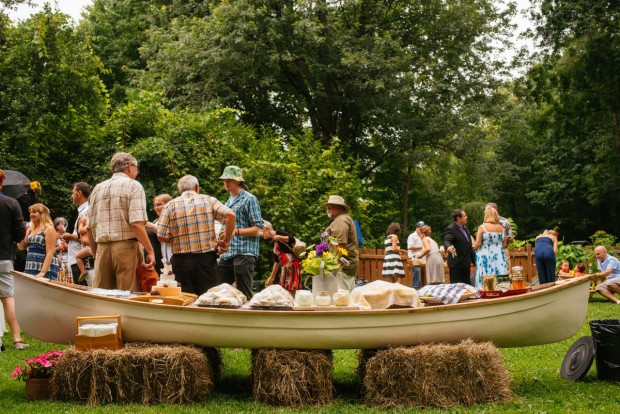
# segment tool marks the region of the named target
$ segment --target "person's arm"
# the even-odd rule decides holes
[[[615,269],[611,264],[606,270],[602,271],[600,271],[600,266],[597,261],[597,267],[599,267],[599,272],[595,273],[594,276],[598,278],[601,278],[606,277],[612,274]]]
[[[146,263],[147,268],[152,268],[155,264],[155,257],[153,248],[146,232],[145,222],[134,222],[129,224],[130,225],[136,238],[140,244],[144,247],[147,253],[146,258]],[[95,253],[94,249],[92,253]]]
[[[558,248],[558,242],[557,237],[553,237],[553,246],[554,254],[558,255],[557,254]]]
[[[97,245],[94,235],[91,229],[92,228],[87,228],[88,238],[89,238],[89,242],[91,249],[93,257],[96,257]]]
[[[26,250],[28,245],[28,238],[31,233],[31,228],[28,228],[24,237],[21,241],[17,243],[17,246],[19,250]]]
[[[150,222],[146,222],[145,226],[147,230],[151,230],[155,232],[157,231],[157,224]]]
[[[271,286],[273,283],[277,274],[279,267],[279,263],[275,261],[271,273],[268,279],[266,280],[265,285],[266,286]]]
[[[476,250],[481,246],[482,240],[482,236],[483,230],[482,226],[479,226],[477,233],[475,243],[474,241],[473,246],[474,250]]]
[[[35,277],[42,277],[46,274],[49,269],[52,262],[53,257],[55,253],[57,237],[57,233],[52,226],[48,226],[44,231],[45,243],[46,253],[45,258],[40,271]]]
[[[233,235],[235,231],[236,222],[236,218],[235,214],[233,210],[228,210],[225,214],[225,235],[224,240],[219,241],[217,244],[219,253],[222,253],[228,250],[230,244],[230,240]]]
[[[453,244],[453,239],[454,241],[455,236],[452,225],[448,226],[444,232],[444,246],[446,250],[446,252],[451,253],[456,252],[456,250]]]
[[[423,248],[422,250],[418,255],[419,258],[422,258],[427,255],[430,251],[430,242],[427,237],[422,238]]]

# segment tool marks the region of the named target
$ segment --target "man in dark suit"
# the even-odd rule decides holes
[[[471,263],[475,263],[475,253],[472,244],[471,236],[466,226],[467,220],[467,215],[463,209],[457,209],[452,212],[454,222],[444,230],[444,246],[448,254],[448,264],[450,272],[450,279],[451,283],[464,283],[471,284],[470,275],[470,269]]]

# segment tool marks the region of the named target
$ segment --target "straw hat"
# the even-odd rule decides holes
[[[230,165],[226,167],[225,168],[222,175],[218,178],[223,179],[231,179],[239,182],[243,182],[245,181],[242,176],[242,170],[238,166]]]
[[[327,203],[323,204],[322,207],[326,207],[328,205],[337,205],[343,207],[347,213],[349,211],[349,207],[341,196],[335,195],[330,195],[329,199],[328,199]]]

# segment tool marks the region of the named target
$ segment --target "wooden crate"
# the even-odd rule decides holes
[[[113,315],[111,316],[77,317],[76,321],[77,325],[77,330],[79,333],[79,328],[83,322],[107,320],[118,323],[116,334],[112,334],[94,337],[77,334],[75,336],[75,346],[77,350],[107,349],[116,350],[123,348],[122,331],[120,315]]]

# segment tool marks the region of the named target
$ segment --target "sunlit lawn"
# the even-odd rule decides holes
[[[183,406],[172,406],[112,405],[93,407],[76,404],[49,402],[28,402],[23,383],[10,379],[10,374],[15,366],[23,362],[23,357],[31,357],[56,347],[27,337],[32,346],[26,351],[16,351],[8,347],[6,352],[0,355],[0,413],[191,413],[195,412],[234,413],[279,413],[294,412],[321,413],[366,413],[381,412],[367,406],[359,394],[360,382],[356,374],[357,360],[356,350],[334,351],[336,401],[332,405],[318,408],[312,407],[294,410],[254,403],[251,396],[249,376],[250,362],[250,351],[227,349],[223,351],[225,365],[222,378],[215,391],[203,403]],[[595,364],[582,382],[569,382],[562,379],[559,374],[562,359],[571,344],[581,336],[590,335],[587,320],[580,332],[571,339],[559,343],[527,348],[502,349],[507,367],[513,376],[512,388],[517,396],[513,402],[502,404],[486,404],[469,407],[460,407],[444,412],[465,413],[489,413],[493,412],[526,413],[607,413],[618,412],[620,405],[620,382],[603,382],[597,380]],[[595,297],[590,302],[588,319],[620,319],[620,307]],[[432,409],[402,409],[389,412],[412,412],[435,413],[441,411]],[[420,386],[413,379],[402,387]],[[549,324],[554,324],[553,315],[549,315]],[[9,342],[9,334],[5,334],[4,341]]]

